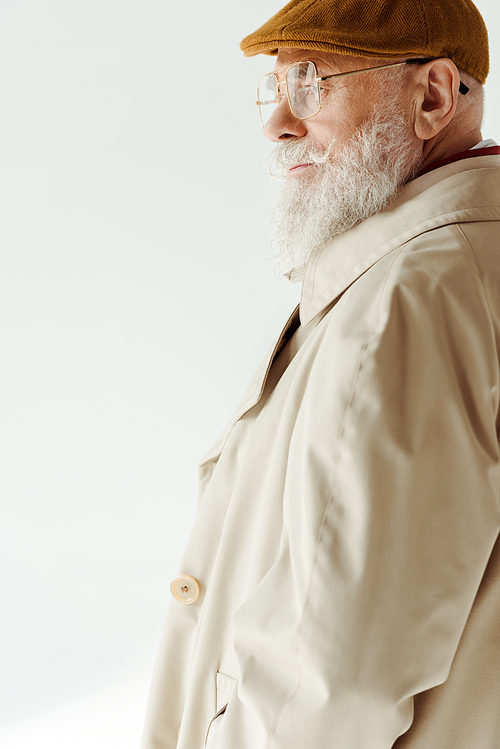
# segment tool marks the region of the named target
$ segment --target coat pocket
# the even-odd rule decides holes
[[[216,702],[216,710],[219,711],[227,704],[231,695],[236,680],[234,678],[221,673],[217,671],[216,678],[217,695]]]
[[[236,680],[217,671],[216,678],[217,693],[216,700],[216,707],[217,711],[210,723],[208,727],[204,745],[204,749],[210,749],[214,740],[215,736],[226,710],[230,696]]]
[[[210,749],[219,726],[221,720],[227,708],[227,704],[217,712],[210,722],[207,732],[204,745],[204,749]]]

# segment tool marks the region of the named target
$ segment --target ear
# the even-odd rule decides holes
[[[417,85],[419,92],[418,98],[415,102],[414,118],[414,127],[417,137],[423,140],[428,140],[434,137],[450,123],[456,111],[460,81],[458,69],[450,59],[442,58],[430,62],[422,66],[418,71]]]

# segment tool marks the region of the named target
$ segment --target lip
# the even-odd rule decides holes
[[[289,167],[289,173],[293,172],[294,171],[312,166],[312,163],[302,163]]]

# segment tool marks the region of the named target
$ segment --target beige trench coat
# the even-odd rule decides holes
[[[200,467],[200,503],[194,528],[179,570],[178,600],[172,598],[151,691],[142,749],[359,749],[497,749],[500,742],[500,550],[495,544],[500,527],[498,433],[500,313],[500,155],[471,158],[436,169],[406,185],[390,208],[336,239],[310,259],[304,280],[300,310],[302,346],[295,335],[276,359],[283,333],[260,366],[231,423]],[[284,332],[293,330],[293,315]]]

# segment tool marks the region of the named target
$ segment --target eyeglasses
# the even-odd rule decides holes
[[[315,63],[308,61],[299,61],[280,68],[261,77],[258,84],[257,93],[257,104],[262,127],[265,127],[277,106],[283,98],[282,86],[285,87],[287,99],[292,113],[295,118],[302,120],[315,116],[321,110],[321,82],[334,78],[338,79],[355,75],[361,73],[406,65],[424,64],[432,61],[433,58],[415,58],[400,62],[319,77]],[[464,95],[470,90],[464,83],[460,82],[459,92]],[[284,79],[280,82],[278,74],[284,70]]]

